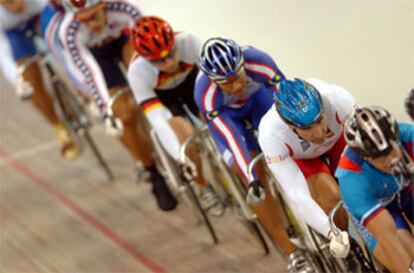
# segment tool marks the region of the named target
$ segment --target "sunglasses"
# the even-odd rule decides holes
[[[214,80],[214,82],[220,85],[224,85],[231,84],[235,82],[240,79],[241,76],[244,72],[244,68],[242,65],[237,72],[231,76],[227,78],[224,79]]]
[[[158,60],[153,61],[149,61],[153,64],[156,65],[160,65],[164,64],[167,60],[173,58],[175,55],[177,50],[176,47],[173,47],[168,53],[167,55]]]

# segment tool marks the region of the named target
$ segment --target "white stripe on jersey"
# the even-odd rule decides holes
[[[248,70],[252,70],[261,73],[259,74],[263,74],[270,79],[272,79],[275,75],[276,74],[274,70],[269,66],[263,64],[250,62],[246,62],[245,64],[245,68]]]

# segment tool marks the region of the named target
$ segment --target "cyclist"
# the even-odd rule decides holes
[[[59,29],[59,38],[64,47],[68,66],[71,74],[78,78],[80,82],[84,81],[89,91],[87,95],[93,98],[103,117],[108,131],[120,137],[121,141],[137,163],[137,170],[142,163],[145,168],[144,174],[140,173],[142,179],[149,175],[149,180],[153,185],[153,192],[157,199],[158,206],[164,210],[171,210],[175,208],[177,203],[165,183],[164,179],[155,166],[151,153],[151,146],[147,134],[142,126],[137,126],[138,120],[136,113],[138,109],[131,95],[127,94],[119,98],[113,106],[113,115],[107,108],[108,99],[122,88],[128,85],[126,78],[119,64],[127,66],[131,59],[133,52],[133,48],[127,30],[141,14],[138,8],[127,0],[116,0],[112,1],[106,0],[63,0],[62,3],[65,9],[65,14]]]
[[[278,68],[270,56],[254,47],[248,46],[241,47],[232,40],[218,37],[211,38],[204,42],[200,52],[199,61],[200,72],[197,78],[194,94],[196,103],[206,120],[214,140],[227,164],[239,170],[246,183],[249,179],[248,166],[251,159],[258,151],[258,145],[253,133],[244,122],[248,121],[253,129],[257,129],[260,120],[272,104],[272,93],[276,87],[276,83],[284,79],[284,75]],[[296,250],[291,243],[278,213],[275,201],[269,194],[263,204],[252,208],[258,216],[261,222],[274,241],[280,245],[289,259],[288,268],[290,272],[309,272],[312,268],[301,252]],[[256,180],[258,175],[254,173]]]
[[[413,121],[414,119],[414,89],[411,89],[409,95],[406,100],[406,108],[407,112]]]
[[[30,65],[20,76],[17,68],[37,53],[34,41],[34,36],[38,23],[38,17],[47,2],[42,0],[37,1],[15,0],[0,0],[0,31],[3,38],[1,45],[7,49],[1,54],[6,57],[10,51],[14,62],[10,65],[11,61],[9,57],[2,58],[3,70],[11,82],[15,86],[17,94],[23,99],[30,99],[36,110],[40,112],[53,127],[59,141],[62,156],[66,159],[74,159],[79,153],[79,148],[75,143],[64,125],[59,120],[53,107],[53,102],[48,93],[43,81],[39,67],[36,63]],[[5,35],[7,44],[3,43]]]
[[[195,79],[198,71],[196,64],[198,59],[198,53],[202,44],[199,38],[188,32],[174,33],[170,25],[162,19],[154,16],[143,16],[136,21],[132,30],[132,39],[136,54],[129,66],[128,73],[128,79],[136,100],[147,117],[166,151],[178,162],[180,145],[194,131],[192,126],[185,118],[187,114],[185,108],[186,106],[193,115],[198,116],[198,109],[194,101],[193,95]],[[200,194],[202,206],[215,215],[220,215],[223,210],[216,195],[202,175],[196,176],[198,183],[201,187]],[[197,164],[197,172],[201,174],[201,165],[196,149],[192,146],[191,157]],[[187,174],[191,178],[195,173],[190,166],[182,166],[182,172],[192,172]]]
[[[349,248],[347,233],[342,233],[336,237],[333,233],[328,234],[330,230],[328,216],[329,211],[337,204],[340,199],[338,186],[333,174],[337,166],[341,154],[346,144],[343,135],[343,123],[356,104],[354,99],[350,93],[342,87],[314,79],[306,81],[299,79],[280,81],[279,90],[274,93],[274,104],[262,119],[259,128],[259,143],[265,156],[267,164],[292,204],[297,214],[310,226],[322,235],[331,239],[331,252],[337,257],[344,257],[348,254]],[[340,211],[337,225],[345,229],[347,225],[345,211]],[[250,186],[260,188],[258,181],[253,181]]]
[[[398,124],[392,115],[382,107],[365,107],[356,110],[345,123],[345,138],[348,145],[341,159],[336,173],[339,179],[341,196],[352,219],[360,231],[369,249],[379,261],[391,271],[400,273],[414,272],[414,237],[412,227],[414,223],[414,201],[413,194],[414,172],[414,164],[412,160],[414,156],[414,124]]]

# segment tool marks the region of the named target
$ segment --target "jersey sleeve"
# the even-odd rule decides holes
[[[63,21],[59,33],[65,50],[67,54],[67,61],[68,69],[74,73],[72,74],[81,74],[85,78],[87,86],[91,93],[103,117],[107,114],[107,103],[109,99],[109,92],[102,72],[97,62],[85,44],[85,38],[79,30],[81,26],[78,22],[72,20],[73,15],[67,15]]]
[[[157,82],[158,71],[150,64],[139,57],[130,64],[128,69],[127,78],[135,99],[148,119],[151,125],[155,131],[163,147],[171,157],[178,161],[179,155],[180,143],[175,133],[168,122],[173,116],[169,109],[165,107],[158,97],[154,90]]]
[[[282,80],[286,78],[280,69],[279,69],[274,61],[268,54],[253,47],[248,46],[242,48],[243,56],[245,60],[245,67],[246,71],[255,75],[256,76],[256,80],[266,84],[267,85],[272,85],[277,91],[277,84]]]
[[[414,160],[414,124],[405,123],[401,123],[399,124],[400,134],[400,140],[402,144],[407,151],[411,158]]]
[[[354,217],[361,221],[362,225],[365,226],[382,210],[384,209],[379,198],[377,198],[373,187],[370,183],[369,179],[360,173],[342,172],[342,174],[338,176],[340,187],[340,191],[341,197],[345,204],[348,210]]]
[[[186,63],[192,64],[196,64],[198,61],[199,53],[202,43],[201,39],[193,34],[188,32],[183,32],[185,33],[179,33],[176,37],[176,41],[178,49],[180,56],[180,60],[184,61]]]
[[[289,150],[284,143],[280,142],[277,138],[272,137],[268,135],[264,135],[259,132],[259,144],[265,156],[266,163],[292,205],[296,214],[314,229],[327,238],[329,230],[329,222],[328,217],[319,205],[315,202],[310,193],[308,187],[307,182],[303,174],[289,154]]]

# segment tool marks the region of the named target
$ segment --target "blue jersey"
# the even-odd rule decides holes
[[[412,200],[411,193],[413,189],[411,184],[400,176],[395,176],[383,172],[375,168],[356,154],[347,147],[340,161],[336,174],[339,180],[341,196],[349,213],[358,220],[362,226],[366,226],[380,211],[397,206],[399,210],[405,211],[405,213],[412,216]],[[413,146],[414,140],[414,124],[400,124],[400,140],[403,146],[407,151],[409,155],[413,158],[414,152]]]
[[[258,150],[257,142],[249,131],[245,128],[245,121],[248,120],[252,124],[253,128],[257,130],[260,120],[272,105],[272,93],[277,89],[276,84],[282,80],[284,76],[270,56],[263,52],[250,46],[242,47],[242,52],[245,62],[244,66],[248,81],[246,94],[243,98],[233,96],[226,93],[204,73],[200,72],[196,82],[195,91],[194,95],[196,104],[206,119],[213,137],[223,156],[228,164],[234,160],[237,166],[245,178],[248,179],[248,166],[251,160],[249,150]]]

